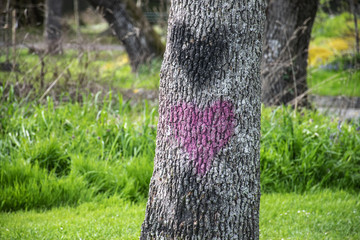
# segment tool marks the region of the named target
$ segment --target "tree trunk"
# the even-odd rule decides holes
[[[11,0],[12,5],[17,11],[17,23],[18,27],[24,26],[25,25],[38,26],[44,23],[44,15],[45,17],[43,5],[44,6],[45,1],[41,0]],[[1,0],[5,2],[7,1],[5,0]]]
[[[190,1],[182,0],[173,0],[171,6],[168,27],[167,45],[160,76],[159,113],[156,154],[154,161],[154,170],[150,185],[149,197],[140,239],[259,239],[260,164],[259,159],[261,94],[260,71],[265,4],[263,0]]]
[[[2,56],[4,50],[6,56],[5,59],[4,65],[0,68],[1,70],[6,69],[8,68],[10,51],[10,35],[11,37],[10,30],[10,25],[11,27],[10,18],[10,9],[11,5],[10,4],[10,0],[5,0],[7,1],[1,1],[0,4],[0,34],[1,38],[0,41],[2,41],[4,45],[4,48],[0,48],[0,52]]]
[[[349,0],[350,10],[353,14],[354,23],[355,33],[355,39],[356,53],[359,54],[360,52],[360,50],[359,41],[360,43],[359,34],[357,21],[357,17],[356,4],[355,0]]]
[[[46,6],[45,4],[46,9],[45,26],[45,36],[47,44],[47,51],[52,54],[55,54],[62,53],[62,41],[61,36],[62,38],[61,29],[62,6],[62,0],[46,0]]]
[[[318,5],[318,0],[270,0],[267,9],[267,19],[265,31],[264,53],[262,63],[262,80],[263,84],[262,93],[262,99],[265,105],[274,105],[287,104],[294,100],[295,105],[299,99],[296,98],[307,91],[306,73],[308,54],[308,48],[310,40],[311,32]],[[306,96],[301,103],[307,105]]]
[[[136,71],[139,65],[145,63],[152,58],[162,56],[164,51],[164,47],[160,40],[159,36],[154,31],[140,9],[136,5],[135,1],[131,0],[88,0],[91,5],[95,8],[100,7],[105,19],[111,26],[115,32],[118,38],[124,45],[129,57],[133,71]]]

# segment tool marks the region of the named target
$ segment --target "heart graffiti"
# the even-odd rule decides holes
[[[228,142],[234,130],[234,114],[232,102],[227,101],[216,101],[213,105],[202,110],[191,103],[182,103],[175,106],[171,107],[168,119],[168,123],[173,131],[175,138],[183,149],[189,154],[189,158],[193,160],[198,174],[203,175],[210,169],[212,159]]]

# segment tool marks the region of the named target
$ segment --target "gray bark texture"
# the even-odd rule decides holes
[[[308,55],[308,49],[311,35],[311,31],[318,6],[319,0],[268,0],[269,3],[266,11],[267,19],[265,28],[264,51],[262,65],[262,100],[265,105],[277,105],[293,103],[299,101],[299,105],[307,105],[307,100],[305,95],[302,99],[293,100],[307,91],[306,74]]]
[[[47,51],[52,54],[55,54],[62,53],[62,45],[61,41],[62,36],[61,27],[62,7],[63,1],[61,0],[46,0],[46,7],[45,14],[46,12],[45,23],[45,36],[47,44]]]
[[[100,8],[103,15],[106,20],[115,32],[118,38],[123,44],[128,54],[132,68],[135,72],[137,70],[140,64],[143,64],[155,57],[161,57],[164,51],[164,47],[160,40],[160,39],[147,20],[140,9],[136,6],[136,2],[132,0],[87,0],[94,8]]]
[[[156,152],[154,162],[154,171],[151,181],[145,219],[142,228],[140,239],[259,239],[260,165],[259,161],[261,93],[260,68],[262,49],[263,26],[265,22],[265,2],[261,0],[200,0],[196,1],[172,0],[168,25],[168,33],[166,49],[160,76],[159,117]]]

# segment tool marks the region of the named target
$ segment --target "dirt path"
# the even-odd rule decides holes
[[[360,98],[358,97],[333,96],[322,96],[310,95],[310,101],[312,101],[317,109],[321,112],[328,115],[333,115],[338,116],[342,119],[360,119]]]
[[[111,44],[81,43],[80,44],[76,43],[64,43],[62,47],[66,50],[73,49],[80,49],[88,51],[105,51],[109,50],[124,51],[124,47],[121,45]],[[17,48],[25,48],[34,49],[45,50],[46,46],[45,42],[40,42],[38,43],[33,43],[19,44],[18,43]],[[0,42],[0,48],[4,47],[5,49],[6,45],[2,42]]]

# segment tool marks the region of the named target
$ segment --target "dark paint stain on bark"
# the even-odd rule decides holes
[[[229,52],[229,45],[226,38],[227,34],[227,29],[223,27],[219,29],[215,29],[209,28],[209,29],[205,37],[200,38],[196,37],[193,31],[184,23],[175,23],[170,32],[170,43],[173,49],[172,54],[177,62],[181,67],[190,83],[194,84],[193,86],[200,87],[212,80],[216,71],[221,69],[223,60]]]

